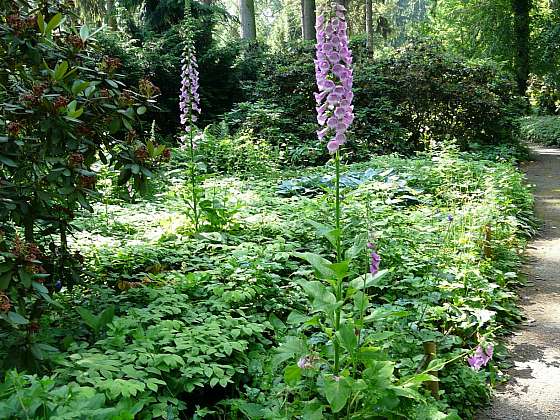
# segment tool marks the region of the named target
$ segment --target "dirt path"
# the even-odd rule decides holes
[[[510,382],[496,392],[493,405],[477,419],[482,420],[498,419],[503,420],[560,420],[560,149],[533,147],[536,161],[525,166],[529,182],[536,185],[536,213],[544,223],[541,233],[529,246],[527,272],[529,276],[529,286],[521,291],[521,305],[528,319],[520,331],[509,340],[509,346],[513,366],[508,372],[511,376]]]

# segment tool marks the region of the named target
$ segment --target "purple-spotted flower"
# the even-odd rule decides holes
[[[478,370],[482,367],[486,366],[493,356],[493,345],[489,344],[485,350],[479,345],[475,351],[474,355],[467,359],[469,364],[474,370]]]
[[[367,246],[370,250],[370,274],[375,275],[379,270],[380,265],[381,257],[376,253],[374,244],[370,242],[368,242]]]
[[[327,19],[324,14],[318,16],[316,22],[317,35],[315,69],[318,91],[315,95],[316,102],[317,120],[321,128],[317,133],[319,140],[327,138],[327,150],[333,155],[347,140],[347,131],[354,118],[352,102],[353,97],[352,86],[353,82],[352,59],[352,54],[348,47],[347,26],[345,14],[346,10],[341,4],[333,3],[334,14]]]
[[[193,44],[190,38],[186,40],[181,62],[182,66],[180,100],[179,105],[181,114],[179,119],[184,130],[187,134],[180,137],[184,144],[194,128],[193,125],[197,120],[198,115],[201,111],[200,104],[200,97],[198,92],[199,84],[199,78],[198,67]]]

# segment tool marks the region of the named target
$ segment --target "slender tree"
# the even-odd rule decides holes
[[[241,34],[243,39],[250,40],[256,40],[256,28],[255,13],[254,0],[240,0],[239,3],[240,14],[241,30]]]
[[[515,52],[514,63],[519,94],[526,95],[528,76],[529,78],[529,69],[530,63],[529,58],[530,54],[529,50],[530,32],[530,12],[532,5],[531,0],[512,0],[512,7],[514,15]]]
[[[301,0],[302,24],[302,35],[304,40],[315,40],[316,36],[315,26],[316,14],[316,4],[315,0]]]
[[[373,53],[373,41],[374,37],[373,18],[373,0],[366,0],[365,5],[365,15],[366,23],[365,21],[366,33],[366,44],[369,55]]]

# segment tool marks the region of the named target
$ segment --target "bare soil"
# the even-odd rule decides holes
[[[524,166],[528,181],[535,186],[536,214],[544,223],[539,236],[528,246],[526,272],[529,277],[529,285],[521,291],[520,302],[528,321],[507,341],[513,367],[507,372],[512,378],[508,383],[497,389],[492,406],[478,416],[478,420],[560,420],[560,149],[548,148],[534,146],[535,161]]]

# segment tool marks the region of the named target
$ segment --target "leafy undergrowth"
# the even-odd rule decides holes
[[[529,142],[545,145],[560,145],[560,116],[549,115],[547,116],[530,116],[521,119],[520,132],[523,140]]]
[[[349,392],[353,418],[468,419],[489,398],[489,385],[501,376],[497,364],[505,350],[498,345],[493,362],[477,372],[468,366],[466,358],[480,342],[490,343],[520,320],[514,289],[523,281],[518,276],[525,239],[532,231],[532,196],[523,183],[523,177],[510,163],[498,163],[449,152],[410,159],[383,156],[366,163],[351,165],[344,177],[344,237],[349,245],[363,232],[374,238],[381,261],[382,275],[367,278],[368,305],[363,339],[369,343],[368,362],[359,387],[347,390],[337,383],[317,383],[317,372],[323,369],[320,362],[294,369],[297,360],[315,361],[315,347],[329,340],[308,318],[307,299],[298,282],[314,279],[313,270],[293,254],[308,251],[328,255],[330,246],[316,231],[319,223],[328,223],[333,204],[326,192],[332,183],[330,167],[298,172],[274,173],[265,178],[213,178],[206,181],[205,230],[197,235],[192,233],[182,171],[172,170],[149,201],[130,204],[114,199],[80,221],[83,231],[75,235],[74,246],[83,250],[90,264],[88,285],[59,293],[55,301],[68,308],[42,320],[41,329],[32,339],[61,349],[43,356],[43,372],[34,376],[8,371],[0,388],[0,417],[5,418],[99,419],[166,418],[336,418],[336,397]],[[438,356],[427,367],[423,364],[425,342],[436,342]],[[439,394],[436,400],[422,383],[438,374]],[[367,250],[362,261],[352,268],[355,273],[367,272]],[[10,351],[8,341],[1,352]]]

